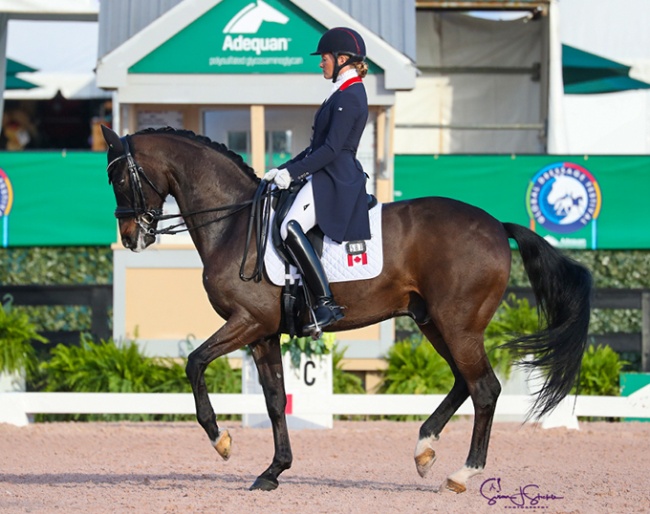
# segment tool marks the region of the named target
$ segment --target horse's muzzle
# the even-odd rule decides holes
[[[128,222],[124,222],[120,221],[120,229],[121,241],[124,247],[135,252],[139,252],[142,251],[155,242],[156,238],[152,231],[150,231],[148,226],[143,226],[143,223],[131,220]]]

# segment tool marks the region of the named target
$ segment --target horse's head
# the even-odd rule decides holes
[[[162,207],[167,191],[167,186],[155,181],[160,182],[160,178],[153,175],[155,168],[152,163],[147,167],[148,155],[138,155],[139,162],[134,158],[131,138],[127,136],[120,138],[114,131],[102,125],[103,136],[108,146],[107,158],[108,162],[107,170],[110,184],[112,184],[117,204],[115,215],[119,223],[119,228],[122,244],[127,248],[137,252],[143,250],[155,241],[155,232],[158,218],[162,213]]]

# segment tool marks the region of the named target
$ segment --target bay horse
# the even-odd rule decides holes
[[[345,308],[345,317],[325,330],[332,331],[356,329],[398,316],[410,316],[451,368],[455,381],[449,393],[420,428],[414,456],[417,471],[423,478],[431,469],[436,457],[434,442],[454,413],[469,396],[475,411],[471,443],[465,465],[447,477],[440,488],[463,493],[469,478],[484,471],[492,422],[501,388],[488,360],[484,346],[484,331],[501,302],[508,283],[511,265],[510,237],[516,241],[546,326],[537,333],[506,344],[517,356],[534,355],[526,364],[540,369],[546,377],[530,413],[538,418],[550,412],[569,393],[578,373],[586,344],[590,312],[591,278],[589,270],[560,253],[541,237],[523,226],[500,222],[481,209],[449,198],[431,197],[384,204],[382,221],[384,264],[381,275],[360,285],[356,282],[334,283],[331,287],[337,302]],[[119,229],[122,245],[136,253],[153,244],[165,197],[174,196],[204,266],[202,281],[212,307],[227,322],[189,355],[186,371],[195,399],[197,420],[220,456],[227,460],[231,453],[231,435],[220,429],[205,386],[204,371],[212,360],[248,345],[258,370],[274,437],[274,455],[270,466],[252,483],[251,490],[274,490],[280,474],[290,468],[293,459],[285,415],[286,400],[279,338],[282,329],[281,288],[267,281],[241,281],[240,266],[246,243],[251,201],[261,181],[241,157],[220,144],[186,130],[148,129],[121,138],[106,126],[101,128],[108,147],[108,176],[116,198]],[[249,260],[255,260],[257,248],[253,243]]]

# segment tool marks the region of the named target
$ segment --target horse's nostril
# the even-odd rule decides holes
[[[130,249],[132,248],[133,243],[130,237],[129,236],[125,236],[121,238],[122,242],[122,243],[125,248]]]

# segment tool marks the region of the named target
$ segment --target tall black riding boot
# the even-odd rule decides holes
[[[315,322],[307,325],[303,329],[305,333],[317,333],[323,328],[343,318],[344,316],[339,306],[334,302],[327,277],[321,264],[320,260],[298,222],[291,220],[287,226],[287,236],[285,240],[285,244],[301,273],[307,287],[316,299],[315,314]]]

